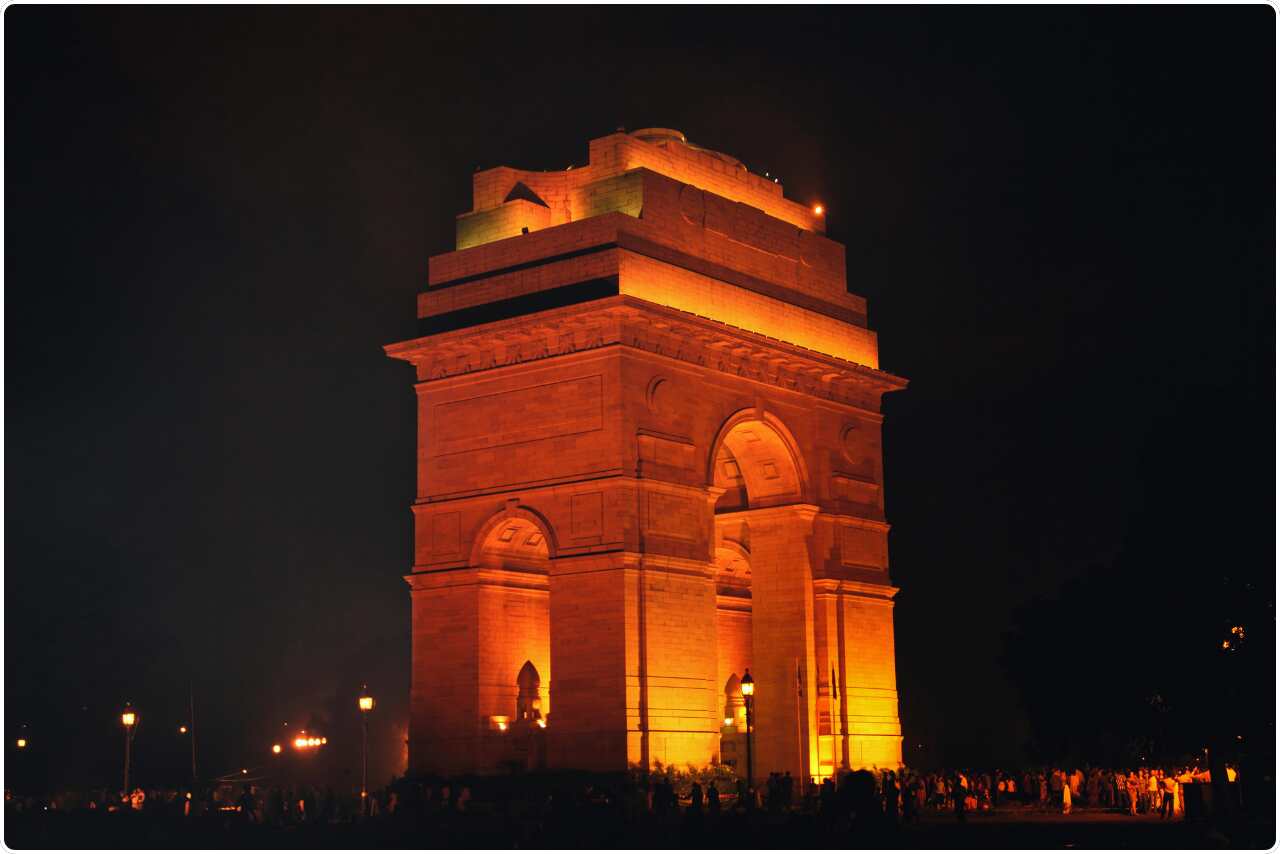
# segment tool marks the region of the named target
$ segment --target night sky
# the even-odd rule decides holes
[[[1190,589],[1229,561],[1275,602],[1275,12],[1270,8],[643,8],[6,8],[5,13],[5,737],[27,723],[34,772],[62,781],[114,781],[120,766],[119,708],[128,699],[141,711],[136,773],[179,780],[189,754],[176,731],[194,691],[202,775],[258,763],[283,726],[326,720],[339,762],[357,766],[355,693],[366,679],[380,702],[373,724],[376,778],[392,773],[407,717],[414,414],[411,370],[384,357],[381,345],[410,338],[429,256],[452,249],[454,215],[469,209],[472,172],[501,164],[548,170],[586,162],[587,141],[625,127],[666,126],[782,179],[789,198],[826,205],[830,237],[847,245],[849,290],[867,297],[884,368],[912,382],[885,402],[884,450],[901,703],[908,763],[1017,759],[1028,736],[1027,713],[999,654],[1016,609],[1097,567],[1149,575],[1153,585]],[[1119,656],[1141,641],[1141,624],[1172,629],[1205,616],[1152,611],[1137,597],[1130,624],[1092,628],[1087,608],[1043,656],[1049,669],[1078,632],[1115,631]]]

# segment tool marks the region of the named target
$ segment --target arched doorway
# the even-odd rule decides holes
[[[474,540],[470,562],[476,578],[478,624],[484,636],[475,652],[480,710],[485,730],[483,767],[517,769],[535,767],[543,761],[542,730],[547,726],[551,708],[549,687],[551,674],[550,648],[549,567],[555,545],[552,531],[539,514],[521,506],[501,512],[482,525]]]
[[[756,767],[763,775],[773,770],[788,771],[801,780],[813,776],[818,766],[814,672],[814,598],[809,542],[817,507],[811,503],[807,471],[793,436],[776,415],[752,408],[730,417],[719,431],[709,460],[708,483],[724,490],[715,506],[715,556],[717,572],[717,653],[722,683],[749,666],[758,687],[754,708]]]

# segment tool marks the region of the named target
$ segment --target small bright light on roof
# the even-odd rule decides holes
[[[813,211],[815,215],[822,215],[824,212],[824,206],[820,204],[814,205]]]

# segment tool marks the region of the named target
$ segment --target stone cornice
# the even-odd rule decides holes
[[[883,371],[845,361],[703,317],[621,295],[389,345],[383,348],[389,357],[411,362],[417,369],[419,384],[616,345],[624,346],[837,403],[859,407],[866,392],[885,393],[906,388],[905,379]]]
[[[717,521],[745,521],[749,523],[753,521],[767,521],[798,516],[806,521],[811,521],[819,515],[820,509],[817,505],[800,503],[789,504],[752,508],[715,514]]]
[[[465,586],[493,586],[537,592],[548,591],[548,577],[546,572],[508,570],[485,567],[462,567],[451,569],[420,571],[403,577],[413,591]]]
[[[835,522],[843,525],[886,533],[890,531],[891,525],[886,522],[869,518],[836,513],[822,512],[817,517],[825,521]]]
[[[900,589],[891,585],[884,585],[845,579],[825,578],[814,578],[813,583],[815,595],[827,595],[846,594],[879,601],[891,605],[894,598]]]

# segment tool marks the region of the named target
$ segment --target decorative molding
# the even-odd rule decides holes
[[[706,318],[621,295],[527,316],[490,323],[386,346],[388,356],[414,363],[421,383],[591,350],[616,344],[837,403],[862,408],[866,393],[885,393],[906,388],[905,379],[886,372],[842,360]]]

